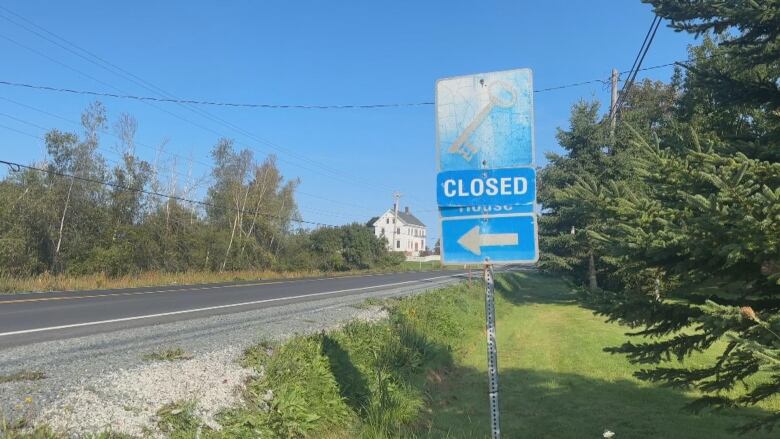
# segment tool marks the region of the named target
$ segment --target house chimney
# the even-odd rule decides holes
[[[404,211],[407,214],[409,214],[409,207],[407,206],[405,206]]]

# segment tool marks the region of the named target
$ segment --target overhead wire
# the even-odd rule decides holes
[[[631,69],[628,73],[628,78],[624,83],[617,100],[614,106],[611,110],[612,114],[619,114],[620,110],[625,102],[643,62],[653,41],[661,22],[661,16],[655,16],[646,34],[643,42],[636,56]]]
[[[323,197],[313,194],[296,190],[294,195],[302,195],[325,201],[329,203],[333,203],[346,205],[353,209],[358,208],[368,211],[372,209],[355,204]],[[304,207],[299,206],[299,209],[308,210],[314,213],[343,218],[352,220],[354,217],[349,217],[340,212],[336,212],[320,209]],[[174,179],[173,174],[188,180],[191,176],[174,170],[156,170],[156,175],[164,177],[170,181]],[[201,177],[191,182],[182,183],[185,187],[182,191],[186,193],[190,193],[194,190],[203,187],[206,183]],[[47,130],[47,128],[37,124],[0,112],[0,116],[16,121],[41,130]],[[41,136],[14,129],[5,125],[0,125],[0,128],[8,129],[27,136],[43,141],[46,139]],[[103,157],[107,164],[111,166],[118,167],[122,165],[119,161]],[[120,153],[101,147],[96,148],[105,153],[113,154],[121,157]]]
[[[0,116],[10,119],[15,121],[41,130],[45,132],[50,129],[26,120],[10,115],[6,113],[0,112]],[[156,174],[171,178],[171,174],[174,174],[184,178],[190,178],[193,176],[174,170],[167,170],[163,172],[156,171]],[[110,149],[98,146],[96,149],[105,153],[114,155],[121,158],[123,156],[120,152]],[[29,134],[27,135],[45,142],[46,138],[36,135]],[[119,162],[106,159],[108,161],[113,165],[118,166]],[[203,180],[206,176],[201,176],[197,178],[198,181]],[[107,134],[109,133],[102,130],[99,132]],[[201,187],[202,184],[196,185]],[[1,96],[0,99],[4,99]]]
[[[0,100],[8,101],[12,103],[63,121],[73,125],[82,125],[75,121],[33,106],[0,96]],[[331,203],[339,204],[369,211],[369,208],[357,204],[325,197],[296,189],[295,194],[317,199]],[[0,112],[0,116],[8,118],[44,131],[49,129],[29,121],[10,115],[6,113]],[[157,171],[158,174],[170,178],[170,172],[186,179],[192,179],[191,175],[174,170],[172,171]],[[182,155],[162,150],[162,153],[167,154],[178,159],[190,160],[205,165],[211,170],[211,165],[206,163],[197,161]],[[121,156],[117,151],[101,147],[97,149],[110,154]],[[160,151],[159,149],[136,141],[134,144],[145,147],[156,152]],[[119,139],[119,136],[107,130],[99,130],[99,132]],[[27,133],[25,134],[39,140],[46,141],[43,137]],[[206,179],[206,175],[202,175],[195,178],[195,181],[201,181]],[[206,182],[196,183],[194,187],[202,187]],[[110,164],[117,165],[118,162],[109,160]]]
[[[287,154],[311,165],[323,169],[344,182],[351,184],[353,181],[341,179],[344,174],[343,170],[332,168],[310,158],[299,155],[268,140],[255,135],[233,124],[228,121],[197,108],[191,106],[162,89],[134,74],[112,63],[68,40],[38,25],[5,7],[0,6],[0,9],[29,24],[30,27],[0,13],[0,17],[54,44],[83,59],[125,79],[137,84],[148,90],[165,96],[172,101],[193,112],[214,122],[220,123],[247,137],[263,144],[277,151]],[[43,32],[89,56],[85,56],[40,33]],[[317,171],[280,157],[280,160],[313,172]],[[377,187],[375,183],[364,180],[364,183]],[[382,189],[390,189],[388,186]],[[30,26],[36,28],[31,30]],[[41,32],[34,30],[38,28]],[[219,133],[215,134],[225,136]]]
[[[161,197],[173,200],[212,208],[225,211],[240,212],[246,212],[246,210],[229,207],[221,206],[208,202],[190,199],[174,195],[164,194],[159,192],[125,186],[119,184],[57,171],[50,169],[45,169],[33,166],[5,160],[0,160],[0,164],[8,165],[12,170],[26,169],[46,173],[76,180],[98,184],[126,191],[141,193],[147,195]],[[290,219],[267,213],[255,212],[262,216],[281,220],[313,225],[318,226],[331,227],[334,225],[318,222],[308,221],[301,219]]]
[[[127,99],[144,100],[179,104],[187,108],[196,105],[213,105],[239,107],[272,108],[338,109],[353,108],[379,108],[433,105],[435,103],[428,101],[397,103],[321,105],[247,103],[242,103],[211,101],[188,99],[179,99],[137,76],[105,60],[83,48],[37,25],[4,7],[0,8],[46,33],[72,46],[94,58],[122,72],[126,76],[134,78],[133,82],[137,83],[145,88],[170,97],[142,96],[81,90],[0,80],[0,84],[9,86],[22,87],[49,91]],[[672,66],[677,63],[671,63],[643,68],[640,68],[646,54],[657,30],[661,20],[657,18],[643,41],[644,51],[640,50],[635,59],[631,70],[621,73],[630,73],[630,81],[626,81],[624,89],[627,94],[638,72]],[[52,43],[115,74],[118,73],[90,59],[30,28],[3,16],[2,17]],[[204,117],[211,117],[213,121],[220,122],[247,137],[253,138],[261,143],[274,144],[256,136],[247,131],[213,115],[206,116],[193,109],[192,110]],[[596,83],[605,83],[605,79],[596,79],[533,90],[538,93]],[[26,46],[22,46],[37,53],[58,64],[69,67]],[[103,84],[107,83],[85,74],[89,78]],[[306,161],[320,165],[320,163],[304,157]],[[325,166],[328,171],[342,172]],[[298,166],[308,169],[299,164],[291,163]],[[621,98],[624,98],[625,93],[621,93]],[[289,161],[279,158],[283,161]]]
[[[28,46],[22,44],[12,39],[0,35],[0,37],[4,38],[46,59],[76,72],[87,78],[110,87],[115,88],[109,84],[94,77],[48,56]],[[162,93],[166,93],[165,91],[160,89],[127,71],[100,58],[88,51],[74,44],[69,42],[63,38],[59,37],[64,41],[85,52],[116,69],[120,70],[123,74],[131,76],[138,79],[132,81],[148,89],[152,87]],[[102,65],[80,54],[69,48],[62,45],[51,39],[44,36],[37,32],[11,20],[12,23],[16,24],[58,46],[98,66],[116,74],[116,72],[114,72]],[[259,138],[248,132],[220,118],[206,114],[212,121],[216,120],[218,122],[225,124],[230,128],[248,137],[251,137],[258,141],[268,144],[270,142],[264,139]],[[287,160],[283,157],[279,157],[279,160],[302,168],[314,172],[320,173],[315,169]],[[331,174],[336,173],[336,179],[350,184],[354,183],[353,181],[342,177],[337,171],[330,169],[328,170]],[[198,124],[194,125],[218,135],[223,136],[223,134],[210,129]],[[185,118],[179,117],[183,121],[193,124],[195,123]],[[145,146],[158,152],[160,151],[157,148]],[[32,107],[10,100],[9,101],[32,108]],[[40,111],[45,113],[52,114],[42,110],[33,108],[36,111]],[[54,115],[52,116],[68,121],[67,119]],[[208,166],[210,166],[204,162],[198,161],[198,163]],[[46,32],[56,37],[56,35],[43,29]],[[201,110],[193,109],[197,112],[203,113]],[[0,6],[1,9],[8,11],[7,9]],[[170,114],[177,116],[176,114],[166,111]],[[333,176],[328,174],[323,174],[326,176]],[[306,161],[311,161],[308,157]],[[0,14],[3,18],[8,19]],[[279,149],[278,145],[276,149]],[[154,106],[156,108],[160,107]]]
[[[39,51],[21,43],[9,37],[0,34],[0,39],[4,39],[25,49],[54,63],[77,73],[91,80],[107,86],[116,89],[118,88],[82,71],[57,60]],[[222,133],[183,117],[177,114],[145,101],[146,104],[153,106],[152,107],[162,111],[196,127],[221,137],[227,137]],[[309,168],[282,158],[280,160],[302,168],[307,170],[314,171]]]
[[[6,101],[16,105],[62,121],[75,126],[82,126],[82,124],[74,120],[34,106],[5,97],[0,96],[0,100]],[[133,142],[134,144],[150,150],[186,161],[190,161],[206,167],[210,169],[212,165],[208,163],[198,160],[190,156],[186,156],[169,151],[161,150],[157,147],[152,146],[134,139]],[[121,140],[119,136],[109,130],[101,129],[99,132]]]
[[[121,99],[152,100],[160,102],[177,103],[187,103],[193,105],[209,105],[236,106],[275,108],[273,104],[246,104],[226,102],[207,101],[187,100],[160,99],[148,96],[122,95],[95,91],[66,88],[4,80],[0,80],[0,85],[63,93],[80,94]],[[533,93],[539,93],[575,87],[597,83],[604,84],[608,84],[609,77],[602,79],[595,79],[571,83],[539,89],[535,89]],[[681,61],[674,62],[651,66],[638,69],[638,71],[647,71],[679,65]],[[434,102],[420,102],[418,103],[402,103],[392,104],[397,106],[412,105],[434,105]],[[278,108],[290,108],[296,106],[293,104],[280,104]],[[333,106],[329,105],[320,105],[320,109],[340,107],[337,105]],[[633,72],[634,69],[619,72],[621,75]]]

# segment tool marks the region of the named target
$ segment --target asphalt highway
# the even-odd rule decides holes
[[[380,292],[401,287],[420,287],[463,276],[464,271],[431,271],[337,277],[327,277],[292,280],[273,280],[250,282],[120,289],[73,292],[30,293],[0,296],[0,347],[15,346],[41,341],[59,340],[111,331],[256,309],[325,298],[372,292]]]

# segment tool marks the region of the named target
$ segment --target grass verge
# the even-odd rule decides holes
[[[0,384],[12,382],[31,381],[43,380],[46,376],[43,372],[37,371],[21,371],[12,374],[4,375],[0,375]]]
[[[76,291],[174,285],[185,285],[264,280],[295,279],[324,276],[350,276],[368,274],[402,272],[419,270],[418,263],[404,263],[398,266],[389,268],[340,272],[310,271],[276,271],[254,270],[218,272],[204,271],[193,271],[174,273],[154,271],[144,272],[138,274],[113,277],[101,273],[88,275],[54,275],[46,273],[30,277],[16,277],[0,274],[0,294],[9,294],[34,291]],[[423,270],[456,269],[460,267],[428,267]]]
[[[281,344],[263,342],[245,352],[242,363],[261,372],[246,384],[243,404],[220,413],[217,419],[222,429],[212,430],[194,416],[197,406],[188,401],[166,406],[159,413],[158,429],[173,438],[293,438],[306,437],[329,438],[489,438],[484,316],[483,287],[476,281],[384,304],[391,317],[378,323],[355,322],[338,331],[297,337]],[[776,438],[777,432],[755,432],[740,436],[731,430],[752,418],[780,412],[780,399],[774,398],[753,408],[691,414],[682,409],[698,394],[659,387],[633,378],[639,366],[630,364],[624,357],[607,354],[602,349],[625,341],[625,328],[605,322],[577,303],[575,294],[562,280],[534,273],[509,273],[498,276],[496,301],[500,379],[501,426],[504,437],[559,438],[600,438],[607,429],[615,433],[614,438],[713,438]],[[705,352],[685,363],[695,367],[716,358],[716,352]]]
[[[224,430],[212,433],[224,437],[286,437],[367,438],[413,437],[456,438],[489,438],[484,317],[483,287],[477,281],[406,299],[385,302],[391,318],[379,323],[352,323],[340,331],[296,338],[281,345],[265,343],[246,351],[243,364],[265,372],[246,386],[246,405],[225,412],[220,420]],[[507,437],[560,438],[600,438],[606,430],[615,432],[615,438],[769,438],[777,435],[762,431],[740,436],[730,430],[754,417],[780,411],[780,400],[775,399],[755,408],[693,414],[682,409],[698,395],[650,385],[632,377],[637,368],[623,357],[606,354],[602,348],[624,342],[624,328],[604,322],[576,302],[576,295],[562,280],[534,273],[500,274],[497,286],[497,314],[502,433]],[[715,357],[714,352],[691,358],[691,366]]]
[[[265,369],[265,376],[250,383],[247,392],[248,406],[225,417],[227,428],[238,436],[247,435],[245,420],[252,417],[267,430],[257,430],[271,437],[425,437],[472,438],[489,437],[483,291],[477,281],[473,286],[461,285],[387,304],[390,320],[373,324],[356,323],[334,333],[298,338],[274,348],[262,346],[247,352],[244,364]],[[780,411],[778,398],[754,409],[730,410],[691,415],[682,408],[698,395],[650,385],[632,377],[637,368],[622,357],[604,353],[603,347],[623,343],[625,328],[604,322],[577,303],[575,293],[561,280],[534,273],[512,273],[499,276],[497,288],[497,318],[503,436],[508,437],[558,438],[600,438],[606,430],[615,431],[615,438],[732,438],[770,438],[774,433],[761,432],[740,436],[730,430],[753,417]],[[716,353],[705,353],[690,360],[691,365],[708,360]]]
[[[152,352],[145,354],[142,358],[147,361],[168,361],[185,360],[192,359],[193,355],[178,347],[176,348],[172,348],[160,350]]]

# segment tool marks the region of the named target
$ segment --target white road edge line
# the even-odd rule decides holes
[[[177,315],[236,307],[257,304],[319,296],[329,295],[353,291],[387,287],[451,277],[459,277],[463,275],[448,275],[416,280],[379,285],[322,292],[293,296],[267,299],[207,307],[153,314],[97,321],[31,329],[0,333],[0,337],[33,333],[56,330],[67,329],[113,323]]]

